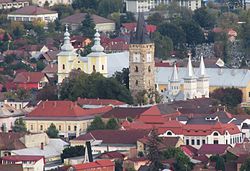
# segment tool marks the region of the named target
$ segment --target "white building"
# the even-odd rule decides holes
[[[126,10],[135,13],[142,12],[147,12],[161,4],[167,5],[174,1],[168,0],[125,0],[126,6]],[[201,7],[201,0],[190,0],[186,1],[182,0],[178,0],[177,2],[181,7],[185,7],[190,9],[193,11]]]
[[[27,6],[29,6],[29,0],[1,0],[0,3],[0,9],[6,9],[19,8]]]
[[[49,5],[50,6],[52,6],[58,4],[63,4],[68,5],[72,4],[72,1],[74,0],[32,0],[32,4],[35,4],[41,7],[45,5],[46,1]]]
[[[203,55],[201,58],[200,65],[197,76],[194,74],[194,70],[192,66],[191,57],[190,55],[189,57],[186,74],[183,78],[183,83],[181,87],[181,80],[179,79],[178,72],[177,68],[175,63],[174,65],[171,77],[169,81],[169,86],[168,84],[169,89],[163,92],[162,91],[163,96],[165,99],[165,101],[182,100],[198,98],[206,97],[207,99],[209,96],[209,78],[206,74],[205,70],[205,66],[203,58]]]
[[[46,23],[55,21],[58,17],[58,13],[54,11],[48,10],[40,7],[34,6],[26,6],[24,7],[19,9],[8,14],[7,17],[9,20],[14,21],[28,22],[29,21],[40,20],[45,22]]]
[[[203,125],[196,124],[198,125],[194,125],[186,124],[188,125],[180,124],[175,124],[175,126],[168,126],[170,125],[174,125],[170,123],[170,124],[166,123],[167,126],[164,128],[160,128],[160,135],[158,136],[165,137],[181,137],[183,140],[185,145],[190,145],[198,149],[199,148],[204,144],[228,144],[232,146],[233,146],[237,143],[242,143],[243,139],[242,134],[238,127],[234,124],[223,124],[219,122],[215,123],[217,124],[211,125],[207,125],[201,124]],[[172,122],[178,122],[176,121],[169,121]]]

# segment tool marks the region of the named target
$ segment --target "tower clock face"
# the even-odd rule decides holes
[[[140,62],[140,53],[134,53],[133,56],[133,62]]]
[[[152,58],[151,53],[147,53],[146,57],[146,61],[149,62],[153,61],[152,60]]]

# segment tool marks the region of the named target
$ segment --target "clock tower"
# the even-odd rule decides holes
[[[131,34],[130,40],[129,51],[129,72],[130,70],[129,79],[129,87],[132,95],[135,100],[137,98],[136,97],[139,92],[143,92],[145,90],[149,93],[153,91],[155,91],[155,70],[154,51],[155,49],[154,44],[150,39],[149,35],[147,33],[146,28],[146,24],[144,20],[144,16],[142,12],[139,14],[137,23],[136,32]]]

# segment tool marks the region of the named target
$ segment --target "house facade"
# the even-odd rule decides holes
[[[17,88],[26,89],[24,90],[37,89],[41,89],[49,82],[47,78],[44,73],[40,72],[20,72],[22,73],[18,73],[13,81]]]
[[[48,10],[40,7],[34,6],[26,6],[10,13],[7,15],[7,19],[11,20],[12,21],[29,22],[36,20],[40,20],[46,23],[55,21],[58,17],[58,13],[54,11]]]
[[[32,111],[28,114],[25,118],[27,129],[29,131],[32,133],[38,133],[45,132],[52,123],[54,124],[59,132],[59,136],[68,138],[72,137],[76,137],[81,134],[86,132],[87,128],[93,120],[96,115],[103,113],[111,109],[113,107],[105,107],[87,110],[83,109],[75,103],[70,101],[43,101]]]

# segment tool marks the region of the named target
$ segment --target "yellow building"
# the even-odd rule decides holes
[[[66,31],[64,35],[64,43],[59,54],[57,55],[58,57],[58,84],[62,83],[63,80],[67,77],[68,77],[70,72],[75,69],[84,71],[86,73],[90,74],[93,72],[98,72],[102,74],[103,74],[106,78],[108,74],[107,67],[107,55],[103,52],[104,50],[100,43],[100,35],[97,30],[95,35],[95,39],[94,46],[91,48],[92,52],[88,55],[86,57],[82,57],[78,54],[75,51],[75,50],[70,41],[70,35],[68,31],[67,24],[66,27]]]
[[[26,125],[28,131],[32,133],[39,133],[46,132],[52,123],[56,126],[56,128],[59,132],[59,137],[76,137],[83,133],[86,133],[87,128],[91,123],[96,115],[104,113],[113,108],[109,106],[108,107],[104,107],[92,109],[83,109],[75,103],[70,101],[43,101],[31,112],[25,117]]]

